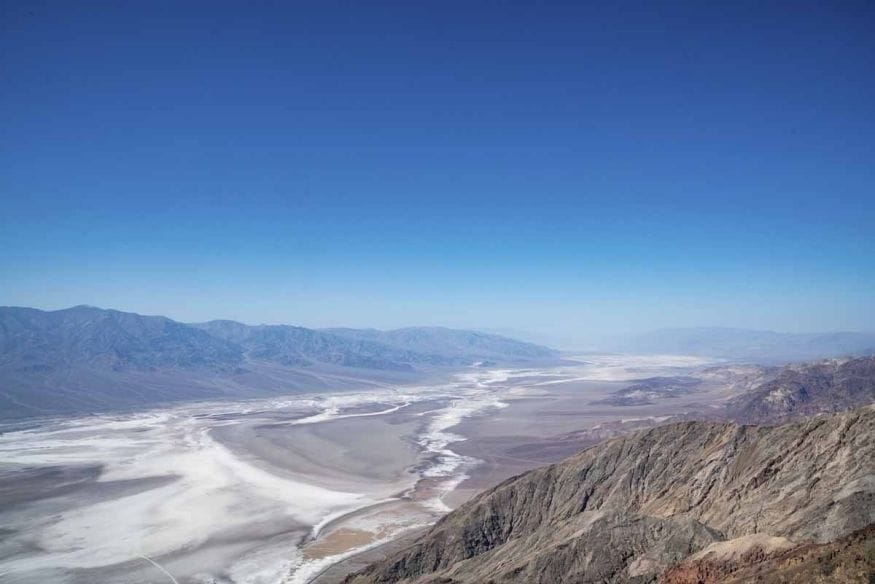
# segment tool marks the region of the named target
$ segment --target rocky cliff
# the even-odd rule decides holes
[[[654,582],[672,566],[714,544],[744,537],[782,543],[775,550],[802,544],[816,545],[834,541],[875,522],[875,407],[871,406],[842,414],[817,417],[798,424],[773,427],[738,426],[726,423],[686,422],[659,427],[617,438],[582,452],[562,462],[515,477],[481,494],[444,518],[412,545],[346,580],[358,584],[377,582],[460,583]]]

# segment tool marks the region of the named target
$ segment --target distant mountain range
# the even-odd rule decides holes
[[[875,333],[847,332],[823,333],[783,333],[732,328],[708,327],[704,328],[684,328],[662,329],[613,341],[608,348],[618,351],[646,354],[675,354],[724,358],[733,360],[760,363],[772,363],[807,360],[832,357],[868,355],[875,353]]]
[[[443,358],[457,361],[468,362],[473,357],[482,361],[524,361],[556,355],[552,351],[545,353],[542,346],[526,342],[521,342],[501,335],[436,327],[416,327],[384,331],[369,329],[353,329],[343,328],[325,329],[324,331],[344,338],[379,344],[401,350],[412,351],[424,355],[439,355]]]
[[[197,324],[180,323],[161,316],[149,316],[85,306],[45,312],[34,308],[0,307],[0,418],[130,407],[175,400],[249,396],[294,391],[316,391],[326,388],[340,389],[361,380],[399,381],[435,368],[468,366],[480,363],[528,363],[558,360],[558,353],[550,348],[483,333],[439,328],[409,328],[390,331],[343,329],[319,330],[283,325],[252,325],[220,320]]]

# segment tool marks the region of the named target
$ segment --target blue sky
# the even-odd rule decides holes
[[[652,3],[240,3],[118,2],[111,6],[6,2],[0,20],[0,108],[0,303],[55,308],[84,303],[192,320],[225,317],[254,322],[390,327],[419,324],[527,330],[573,339],[666,326],[724,325],[792,331],[875,330],[875,10],[871,3],[670,3],[658,8]]]

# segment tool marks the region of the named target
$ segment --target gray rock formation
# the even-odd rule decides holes
[[[726,409],[729,418],[743,423],[772,424],[801,419],[815,414],[837,412],[875,402],[875,356],[854,359],[828,360],[784,367],[775,378],[736,398],[727,404]]]
[[[678,420],[724,420],[744,424],[773,425],[799,420],[821,413],[835,413],[863,406],[875,402],[875,356],[854,358],[832,359],[776,367],[725,365],[696,370],[683,377],[657,377],[638,380],[616,390],[610,396],[590,403],[618,406],[639,406],[696,393],[703,390],[719,388],[737,396],[721,404],[720,408],[692,409],[674,418]]]
[[[875,521],[875,405],[842,414],[817,417],[798,424],[773,427],[738,426],[726,423],[684,422],[642,431],[603,443],[562,462],[517,476],[482,494],[450,513],[412,545],[346,580],[358,584],[377,582],[459,583],[516,582],[522,583],[655,582],[670,566],[715,542],[756,534],[785,538],[795,543],[832,541]]]
[[[660,577],[659,584],[746,584],[752,582],[762,584],[870,584],[875,576],[875,524],[827,544],[814,544],[810,543],[795,545],[781,538],[742,538],[710,546],[681,563],[672,567]]]

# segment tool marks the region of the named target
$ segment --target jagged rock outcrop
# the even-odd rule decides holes
[[[669,567],[716,542],[757,534],[765,537],[784,538],[796,544],[830,542],[875,522],[875,407],[871,406],[843,414],[817,417],[798,424],[774,427],[739,426],[726,423],[684,422],[642,431],[602,443],[562,462],[525,473],[483,493],[439,521],[430,531],[409,547],[347,579],[356,584],[381,582],[452,583],[655,582]]]
[[[660,584],[745,584],[753,581],[762,584],[818,584],[822,583],[845,584],[869,584],[875,574],[875,524],[827,544],[810,544],[794,545],[787,540],[773,541],[739,541],[747,538],[714,544],[664,573],[659,580]]]

